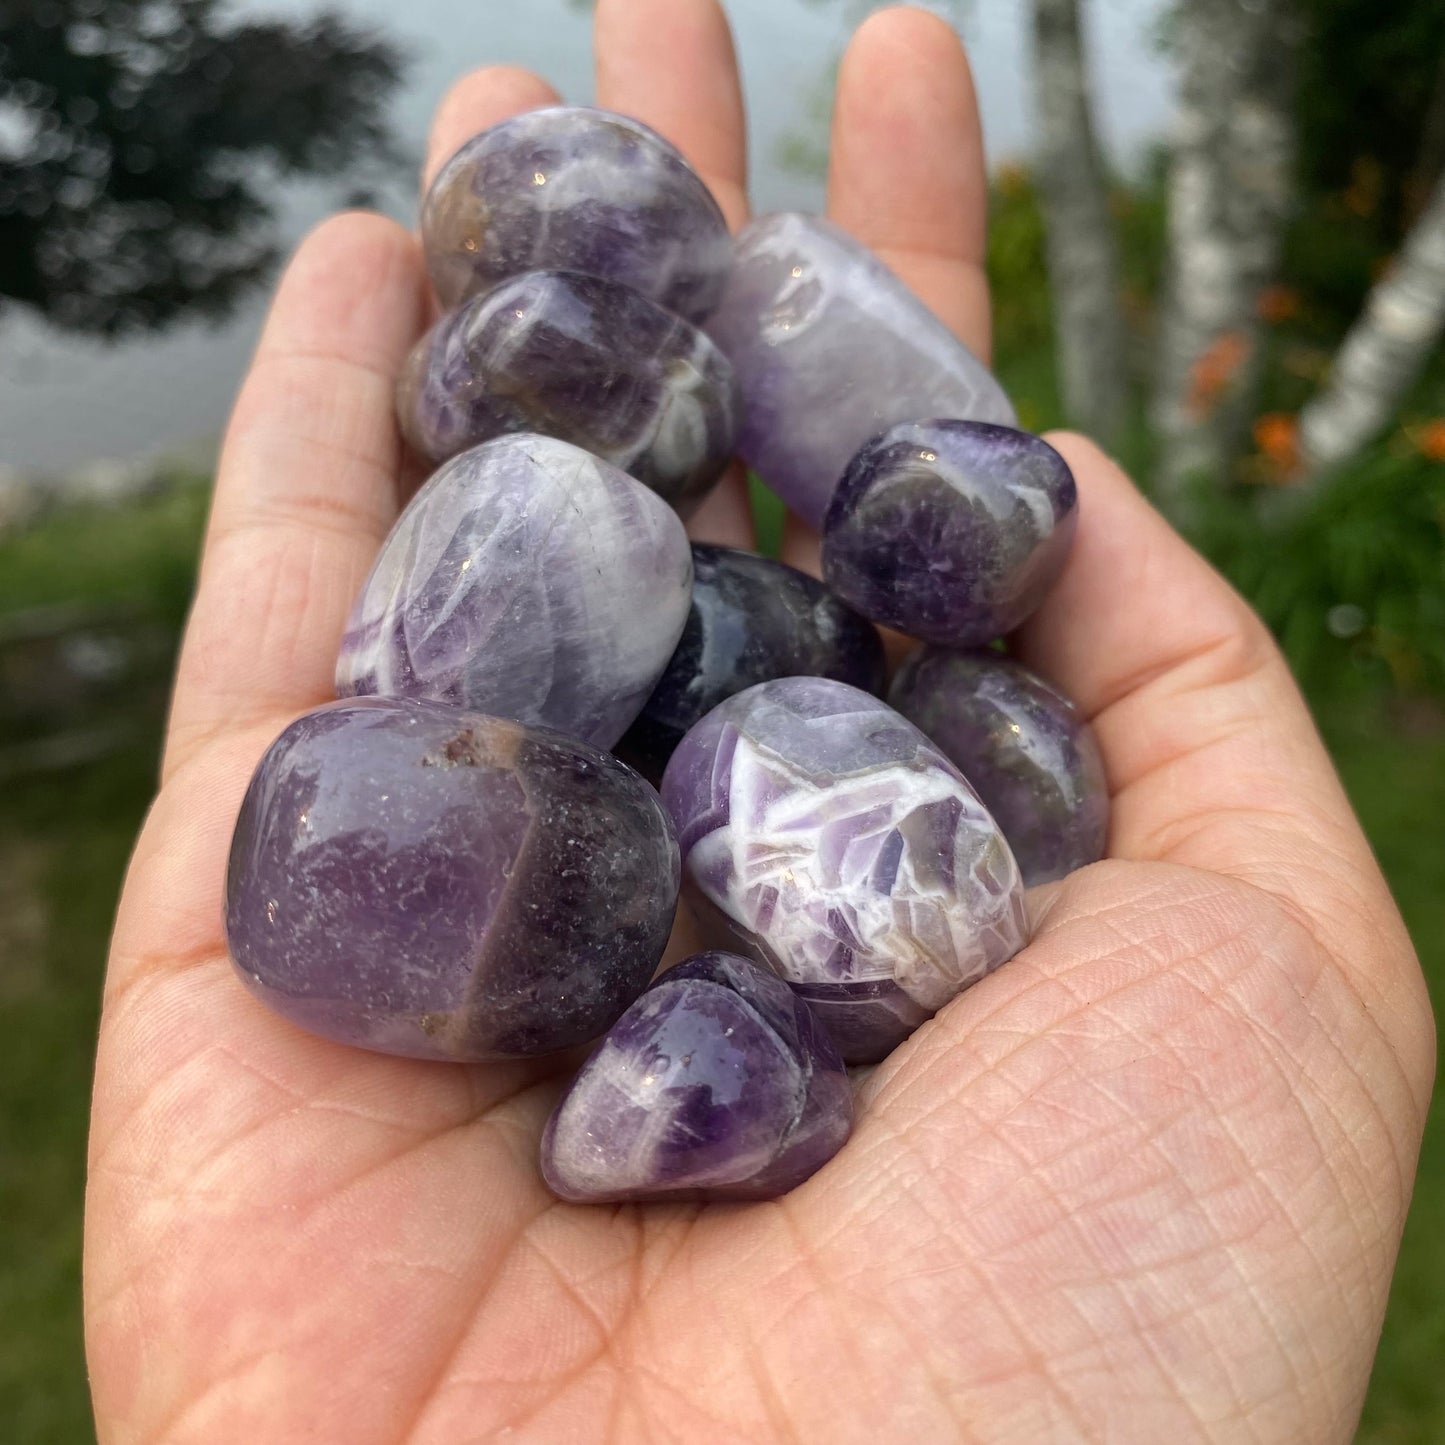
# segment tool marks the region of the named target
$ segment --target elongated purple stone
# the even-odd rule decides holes
[[[1027,887],[1059,878],[1104,856],[1108,814],[1108,791],[1102,761],[1090,728],[1065,696],[1020,664],[995,652],[958,653],[927,647],[910,658],[896,676],[889,695],[889,703],[923,730],[958,766],[983,799],[1009,841]]]
[[[729,920],[738,943],[805,993],[817,997],[854,1016],[840,1043],[850,1063],[876,1060],[943,1004],[1013,955],[1026,940],[1021,884],[1016,863],[998,827],[958,770],[917,728],[875,698],[845,684],[817,678],[791,678],[758,685],[722,704],[688,733],[667,767],[661,793],[678,833],[686,875],[705,901]]]
[[[763,1199],[783,1194],[809,1178],[841,1148],[851,1129],[853,1109],[851,1087],[834,1044],[807,1009],[778,978],[740,956],[706,952],[664,973],[613,1026],[557,1106],[544,1133],[541,1154],[543,1178],[559,1197],[578,1202],[673,1199]]]
[[[737,237],[733,270],[709,330],[732,362],[742,395],[744,420],[738,439],[741,455],[800,516],[818,527],[848,462],[865,442],[898,422],[937,414],[1013,425],[1015,412],[992,374],[880,259],[831,223],[812,216],[782,212],[755,220]]]
[[[369,694],[426,698],[529,723],[547,725],[606,748],[616,742],[643,705],[671,656],[688,616],[692,574],[691,554],[680,518],[661,498],[618,470],[568,443],[535,435],[505,436],[461,454],[442,467],[417,494],[396,524],[358,598],[342,642],[335,676],[338,696]]]
[[[737,549],[693,543],[694,585],[688,620],[674,655],[641,713],[618,746],[618,753],[650,779],[659,778],[670,756],[689,729],[717,704],[759,682],[798,675],[831,677],[877,694],[884,689],[883,645],[875,627],[836,597],[820,581],[785,564]]]
[[[866,444],[853,459],[832,500],[823,525],[822,566],[827,584],[868,618],[926,641],[959,648],[984,644],[1015,628],[1037,607],[1063,567],[1076,530],[1077,498],[1073,475],[1061,456],[1041,438],[1010,428],[975,422],[943,420],[900,424]]]
[[[226,931],[230,953],[242,978],[263,1001],[302,1027],[342,1042],[418,1058],[475,1061],[549,1053],[586,1041],[603,1031],[645,987],[667,942],[680,880],[677,848],[658,797],[641,778],[600,751],[550,732],[427,703],[370,698],[330,704],[301,717],[272,744],[255,772],[235,827],[226,884]]]
[[[404,434],[415,449],[436,462],[503,433],[536,432],[571,442],[631,474],[685,514],[695,507],[720,476],[733,452],[738,412],[731,366],[707,335],[633,290],[612,281],[575,272],[537,271],[506,282],[450,312],[417,344],[403,369],[398,389],[398,413]]]
[[[449,308],[513,276],[539,269],[573,270],[614,279],[694,322],[706,317],[717,303],[731,258],[727,225],[707,186],[669,142],[635,119],[595,108],[558,106],[535,110],[510,118],[470,139],[442,167],[422,204],[421,229],[429,274],[443,306]]]

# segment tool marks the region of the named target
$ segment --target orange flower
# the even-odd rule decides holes
[[[1197,357],[1191,369],[1186,404],[1196,418],[1206,417],[1215,409],[1229,383],[1250,355],[1251,343],[1246,334],[1240,330],[1221,334]]]
[[[1417,448],[1421,455],[1429,460],[1437,462],[1445,462],[1445,418],[1437,418],[1425,423],[1419,430],[1415,439]]]
[[[1298,470],[1301,460],[1300,456],[1297,418],[1286,413],[1270,413],[1261,416],[1254,422],[1253,433],[1254,439],[1265,461],[1268,471],[1275,480],[1286,480]]]
[[[1295,318],[1301,313],[1302,299],[1297,289],[1284,285],[1274,285],[1265,288],[1258,296],[1256,306],[1258,317],[1269,324],[1278,324]]]

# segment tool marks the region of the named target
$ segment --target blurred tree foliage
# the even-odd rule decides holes
[[[275,261],[264,181],[270,177],[339,171],[362,158],[391,156],[384,106],[402,71],[402,57],[390,44],[327,12],[301,22],[266,20],[227,24],[215,0],[8,0],[0,9],[0,296],[30,306],[60,326],[110,335],[163,325],[185,312],[221,316]]]

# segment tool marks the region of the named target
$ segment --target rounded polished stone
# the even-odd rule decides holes
[[[809,1178],[839,1150],[849,1135],[853,1114],[852,1091],[836,1047],[808,1010],[777,977],[739,956],[707,952],[663,973],[613,1026],[560,1101],[544,1133],[541,1154],[544,1181],[561,1198],[581,1202],[671,1199],[762,1199],[781,1195]]]
[[[450,308],[512,276],[541,268],[580,271],[619,281],[689,320],[700,321],[715,308],[732,258],[727,225],[707,186],[672,145],[648,127],[628,117],[591,107],[557,106],[527,112],[504,121],[467,141],[442,167],[422,204],[421,229],[429,274],[442,306]]]
[[[681,843],[685,873],[703,899],[729,921],[736,941],[791,983],[806,987],[894,984],[914,1006],[868,1011],[887,1028],[882,1036],[841,1040],[850,1063],[878,1058],[915,1024],[1013,955],[1026,941],[1021,882],[1015,861],[995,822],[956,767],[913,725],[870,695],[836,681],[793,677],[755,686],[720,705],[688,733],[667,767],[661,791]]]
[[[851,462],[831,502],[823,525],[822,566],[828,585],[866,616],[921,640],[959,648],[984,644],[1015,628],[1038,606],[1064,565],[1076,529],[1077,499],[1074,478],[1063,458],[1041,438],[1011,428],[973,422],[942,420],[900,424],[866,444]]]
[[[495,436],[520,431],[543,433],[575,444],[636,477],[685,514],[695,506],[719,478],[733,451],[738,411],[731,366],[705,333],[636,292],[615,282],[574,272],[536,271],[511,280],[449,312],[415,347],[403,368],[398,389],[398,413],[405,436],[417,451],[437,462]]]
[[[640,777],[600,751],[550,732],[426,703],[371,698],[330,704],[300,717],[271,745],[254,774],[236,825],[227,874],[225,923],[230,953],[243,980],[272,1008],[313,1032],[350,1044],[420,1058],[474,1061],[550,1053],[586,1041],[601,1033],[646,986],[667,942],[680,882],[677,848],[657,795]]]
[[[940,746],[974,786],[1008,839],[1027,887],[1054,880],[1103,857],[1108,823],[1108,791],[1102,760],[1090,728],[1069,699],[1019,663],[992,651],[961,653],[925,647],[907,661],[894,680],[888,701]]]
[[[738,448],[744,458],[793,510],[815,527],[820,526],[832,495],[850,459],[867,440],[898,422],[932,414],[1013,425],[1014,409],[993,375],[884,263],[840,228],[818,217],[785,212],[756,219],[738,235],[733,269],[709,330],[733,364],[744,404]]]
[[[427,698],[529,723],[547,725],[606,748],[615,743],[642,707],[675,649],[688,615],[692,572],[691,554],[680,518],[657,495],[609,464],[557,439],[523,434],[500,438],[456,456],[428,481],[399,518],[357,600],[342,642],[336,674],[338,696],[373,694]]]
[[[693,543],[694,581],[691,607],[681,639],[660,681],[618,748],[618,754],[650,778],[657,778],[685,733],[717,704],[757,683],[788,676],[825,676],[880,694],[885,680],[883,647],[877,629],[836,597],[820,581],[783,563],[730,547]]]

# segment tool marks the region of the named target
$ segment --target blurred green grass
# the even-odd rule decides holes
[[[125,861],[152,792],[160,715],[148,717],[148,742],[83,768],[6,787],[0,817],[0,1034],[8,1041],[0,1074],[0,1377],[0,1436],[10,1445],[84,1445],[92,1439],[80,1333],[79,1255],[86,1119],[103,956]],[[1445,806],[1445,733],[1432,704],[1405,704],[1380,689],[1355,687],[1313,698],[1323,730],[1410,925],[1438,1003],[1445,988],[1445,891],[1438,837]],[[27,534],[0,541],[0,617],[39,602],[83,601],[102,609],[124,607],[178,628],[186,603],[206,498],[198,487],[180,485],[124,511],[95,509],[62,514]],[[1445,1253],[1437,1225],[1445,1204],[1445,1112],[1437,1106],[1428,1135],[1419,1185],[1360,1439],[1363,1445],[1434,1445],[1445,1438]]]

